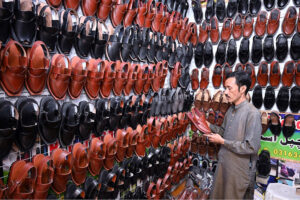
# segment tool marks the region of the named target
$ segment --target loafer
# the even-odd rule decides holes
[[[196,47],[195,50],[194,55],[195,63],[197,68],[201,68],[203,64],[204,60],[203,61],[204,47],[203,43],[201,43],[199,42]]]
[[[205,21],[203,21],[201,26],[199,26],[199,33],[198,42],[203,43],[205,43],[207,41],[208,37],[208,32],[210,28],[208,23]]]
[[[248,62],[249,58],[249,39],[245,38],[243,38],[240,44],[239,53],[239,59],[242,64],[246,64],[244,63]]]
[[[223,24],[223,25],[221,33],[221,40],[225,42],[227,42],[229,39],[231,35],[232,24],[231,23],[231,19],[227,18],[226,18]]]
[[[281,76],[279,63],[277,61],[273,61],[271,64],[270,68],[269,81],[270,85],[273,87],[277,88],[280,82]]]
[[[256,34],[253,38],[253,40],[251,52],[251,59],[253,63],[253,64],[257,65],[261,60],[263,51],[262,50],[262,38],[257,36]]]
[[[251,16],[251,14],[250,16],[249,14],[245,16],[244,22],[243,37],[249,38],[252,34],[253,30],[253,26],[254,20]]]
[[[223,66],[222,76],[223,78],[223,87],[225,87],[225,82],[227,78],[227,77],[232,71],[232,67],[227,63],[226,62]]]
[[[213,51],[211,42],[207,41],[204,45],[204,52],[203,54],[204,64],[206,67],[210,66],[213,60]]]
[[[243,31],[243,19],[241,14],[238,14],[235,18],[233,24],[232,34],[234,38],[234,39],[238,40],[242,35]]]
[[[263,51],[264,57],[267,62],[271,62],[273,60],[275,51],[274,48],[273,36],[267,35],[269,36],[265,37],[263,47]]]
[[[250,90],[253,89],[254,86],[256,82],[256,79],[254,67],[251,63],[246,63],[245,66],[245,70],[247,74],[248,72],[249,77],[250,75],[251,81]]]
[[[235,14],[237,13],[238,7],[238,1],[236,0],[229,0],[227,6],[227,11],[226,9],[227,17],[230,18],[234,18]]]
[[[289,95],[290,95],[288,87],[282,86],[279,90],[278,95],[277,93],[276,104],[277,106],[279,111],[281,112],[285,112],[287,109],[289,105]]]
[[[285,35],[289,36],[294,32],[296,25],[297,16],[297,12],[295,7],[291,6],[291,8],[290,6],[286,12],[284,19],[282,23],[282,31]]]
[[[278,0],[277,3],[277,7],[282,10],[283,9],[285,8],[289,1],[290,0]]]
[[[269,17],[267,27],[267,31],[268,35],[273,35],[277,32],[280,22],[279,23],[280,17],[280,10],[278,9],[273,9],[270,14]]]
[[[278,136],[280,135],[281,131],[282,127],[281,129],[280,117],[278,113],[279,112],[271,112],[270,115],[269,128],[273,135]]]
[[[237,63],[235,67],[235,70],[233,71],[237,71],[240,72],[245,71],[245,65],[241,64],[242,63]]]
[[[293,80],[295,75],[295,70],[294,61],[289,61],[285,63],[282,75],[282,79],[281,81],[283,86],[289,87],[293,84]]]
[[[218,21],[216,17],[212,17],[210,21],[210,38],[212,43],[215,44],[219,41],[219,32]]]
[[[249,7],[248,2],[248,0],[240,0],[238,3],[238,13],[239,13],[244,16],[248,13],[248,5]]]
[[[206,89],[209,83],[209,68],[203,67],[201,73],[200,89]]]
[[[216,60],[217,64],[223,65],[225,61],[226,52],[227,44],[226,42],[221,41],[218,46],[217,49],[216,56]]]
[[[268,110],[272,109],[273,105],[274,107],[275,101],[275,92],[273,87],[272,86],[268,86],[266,89],[264,99],[264,107]]]
[[[260,11],[260,13],[258,15],[255,26],[255,32],[257,36],[262,37],[264,36],[266,29],[267,17],[268,15],[266,11]]]
[[[294,113],[298,113],[300,109],[300,90],[299,86],[294,86],[290,91],[291,95],[290,93],[291,97],[289,107],[292,112]]]
[[[218,0],[216,3],[216,15],[219,21],[219,22],[223,22],[224,19],[226,14],[225,1],[223,0]]]
[[[214,0],[208,0],[206,5],[205,18],[208,23],[215,14],[215,4]]]
[[[194,18],[197,24],[200,24],[202,20],[203,16],[202,8],[201,7],[201,3],[199,1],[193,0],[192,3],[192,8],[194,16]]]
[[[284,34],[280,33],[276,38],[276,48],[275,52],[277,60],[280,62],[284,61],[286,58],[289,50],[288,45],[287,37]]]
[[[256,85],[253,92],[252,101],[253,105],[258,109],[260,109],[262,105],[263,101],[262,93],[262,89],[261,86],[257,85],[257,87]]]
[[[298,0],[293,0],[293,2],[296,7],[300,7],[300,1]]]
[[[284,117],[284,120],[282,128],[282,132],[284,136],[284,137],[288,138],[292,136],[294,134],[295,128],[295,120],[294,115],[290,114],[289,114]]]
[[[268,82],[268,74],[269,74],[268,70],[269,72],[268,67],[268,63],[263,61],[263,62],[260,63],[259,68],[257,74],[257,83],[262,87],[266,87],[266,86]]]
[[[296,64],[295,62],[295,80],[294,81],[297,86],[300,86],[300,64],[299,60]]]
[[[192,70],[191,80],[192,84],[192,90],[197,90],[199,87],[199,70],[196,68]]]
[[[269,11],[273,9],[275,5],[275,0],[263,0],[264,6],[265,7],[267,11]]]
[[[300,59],[300,35],[297,33],[295,33],[292,39],[290,49],[290,54],[292,59],[295,60],[295,61]]]
[[[214,88],[219,88],[221,86],[222,80],[222,66],[220,64],[216,64],[214,68],[212,79],[212,81]]]
[[[265,150],[263,150],[260,154],[257,163],[258,172],[258,176],[263,177],[268,177],[271,170],[270,154],[269,151]]]
[[[261,6],[261,0],[250,0],[249,7],[249,11],[252,16],[258,16],[256,15],[260,12]]]
[[[231,66],[236,62],[237,56],[237,50],[236,43],[234,39],[230,39],[232,40],[229,40],[228,47],[227,46],[226,62]]]

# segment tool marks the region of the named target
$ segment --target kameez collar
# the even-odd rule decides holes
[[[247,104],[247,103],[248,102],[246,98],[243,102],[236,106],[234,104],[232,105],[234,110],[236,110],[243,106]]]

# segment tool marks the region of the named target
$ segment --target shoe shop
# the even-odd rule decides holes
[[[221,199],[300,200],[300,0],[0,0],[0,199],[150,199],[189,200]]]

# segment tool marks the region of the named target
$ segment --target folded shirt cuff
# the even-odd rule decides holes
[[[231,144],[232,146],[232,141],[230,141],[226,139],[224,139],[224,147],[229,148],[230,148]]]

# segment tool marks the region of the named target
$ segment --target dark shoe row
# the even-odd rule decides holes
[[[289,106],[291,111],[295,113],[299,112],[300,108],[300,89],[298,86],[294,86],[289,92],[289,88],[283,86],[280,88],[276,98],[275,97],[275,92],[273,87],[269,85],[266,89],[265,94],[263,99],[262,89],[261,86],[257,85],[254,90],[253,92],[252,101],[254,106],[259,109],[264,104],[265,109],[270,110],[274,105],[276,101],[276,103],[277,107],[280,112],[285,112]]]

